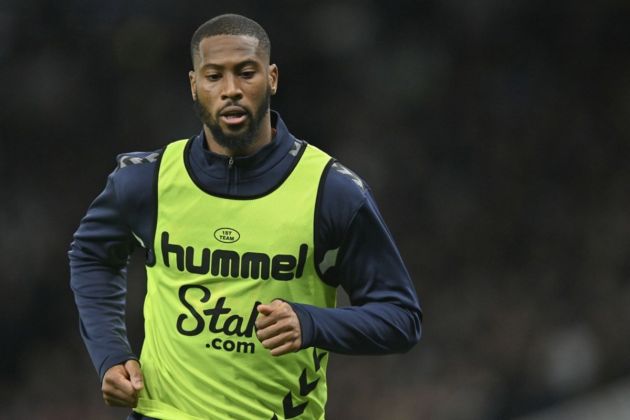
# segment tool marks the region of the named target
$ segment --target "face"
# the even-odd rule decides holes
[[[202,39],[199,45],[199,53],[195,61],[195,69],[189,73],[193,100],[199,117],[207,129],[205,134],[222,147],[234,151],[246,151],[266,136],[270,137],[269,108],[270,96],[274,94],[277,87],[278,73],[276,65],[268,65],[268,57],[258,49],[258,39],[246,36],[218,35]]]

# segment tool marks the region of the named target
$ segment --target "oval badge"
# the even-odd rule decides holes
[[[233,243],[239,240],[240,236],[239,232],[234,229],[225,227],[217,229],[214,233],[214,237],[219,241],[225,243]]]

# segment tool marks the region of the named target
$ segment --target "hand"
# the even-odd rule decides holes
[[[108,406],[123,407],[128,407],[133,408],[137,406],[138,400],[138,392],[143,389],[143,376],[138,361],[134,360],[129,360],[122,364],[113,366],[107,370],[103,378],[102,387],[103,399]]]
[[[257,309],[259,313],[255,324],[257,329],[257,337],[261,342],[264,348],[271,350],[271,356],[278,356],[299,350],[301,347],[301,329],[298,317],[289,304],[281,300],[274,300],[269,305],[263,304],[258,305]]]

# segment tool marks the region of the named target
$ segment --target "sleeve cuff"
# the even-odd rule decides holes
[[[139,360],[137,356],[131,353],[124,353],[126,354],[121,354],[109,356],[102,362],[98,372],[100,380],[102,381],[105,374],[110,368],[116,365],[121,364],[129,360]]]
[[[300,304],[288,302],[296,314],[300,323],[301,335],[301,347],[302,349],[310,347],[314,345],[314,322],[312,316],[304,306]]]

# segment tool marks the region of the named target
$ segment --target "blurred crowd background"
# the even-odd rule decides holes
[[[411,272],[424,309],[423,341],[408,354],[382,357],[332,357],[329,372],[328,419],[435,419],[440,420],[533,418],[548,410],[613,394],[630,379],[630,52],[630,3],[624,0],[581,2],[525,0],[268,1],[0,0],[0,267],[0,419],[122,419],[126,410],[108,408],[101,402],[99,380],[79,337],[77,316],[68,283],[67,248],[82,215],[102,188],[119,152],[153,149],[201,130],[191,105],[187,72],[191,68],[188,46],[193,31],[208,18],[224,12],[242,13],[262,23],[272,39],[272,58],[280,67],[280,89],[272,101],[294,134],[328,151],[368,181]],[[143,260],[138,252],[129,271],[129,333],[137,351],[142,339]],[[628,411],[609,412],[598,419],[630,418]]]

